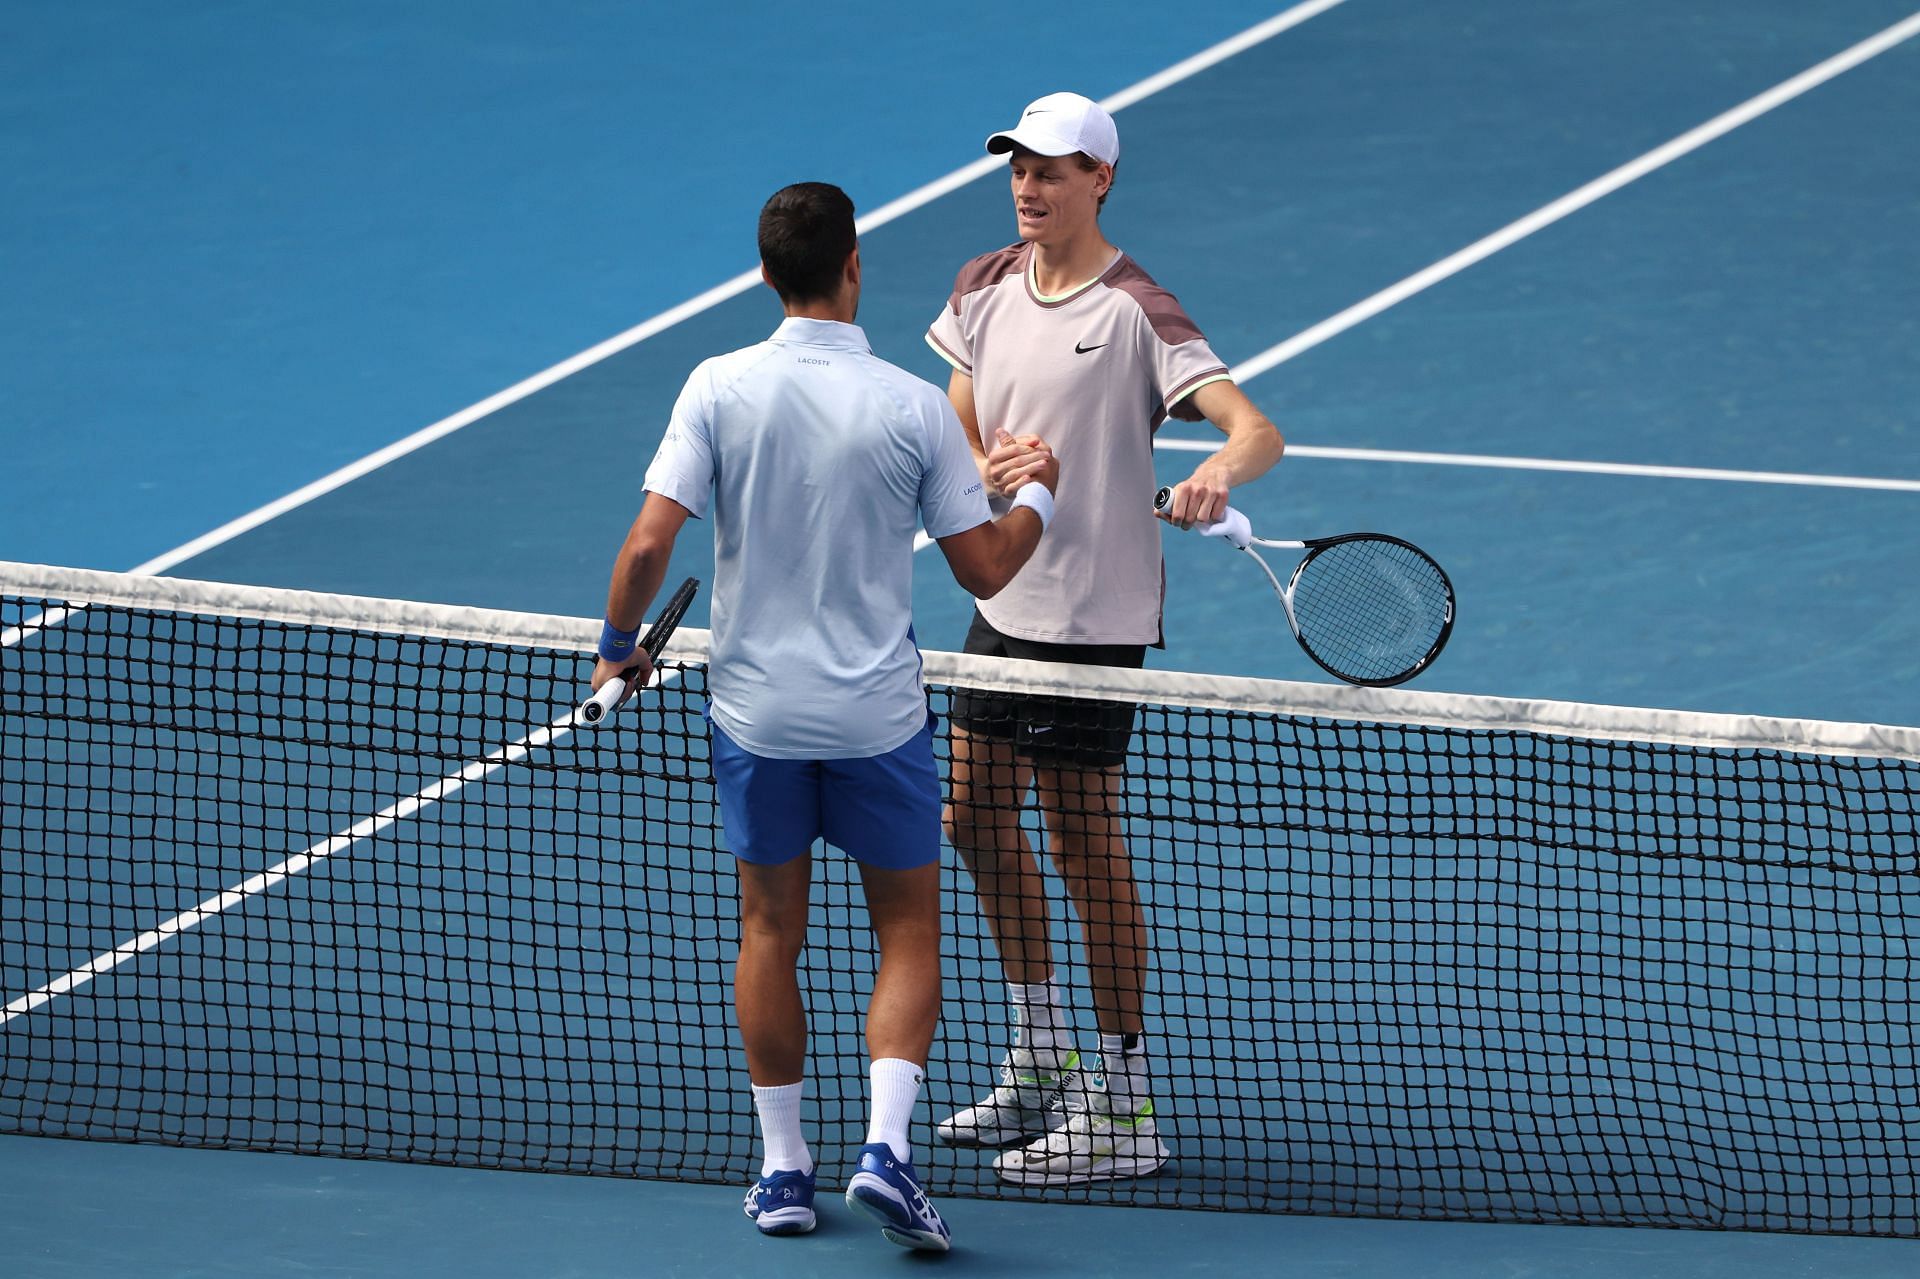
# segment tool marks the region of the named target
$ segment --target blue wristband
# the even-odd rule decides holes
[[[609,663],[624,664],[634,656],[636,640],[639,634],[639,628],[623,631],[608,620],[603,623],[603,629],[598,648],[598,656]]]

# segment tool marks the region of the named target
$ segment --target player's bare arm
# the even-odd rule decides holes
[[[1282,456],[1285,442],[1277,428],[1232,381],[1207,383],[1192,394],[1193,406],[1228,437],[1221,449],[1203,459],[1188,479],[1173,487],[1172,501],[1159,516],[1186,530],[1198,523],[1213,523],[1224,516],[1232,488],[1263,476]]]
[[[638,629],[663,580],[677,535],[690,513],[677,502],[658,493],[649,493],[625,540],[613,569],[605,617],[621,630]],[[590,682],[596,690],[609,681],[639,667],[639,684],[651,676],[651,662],[644,650],[638,648],[625,665],[599,659]]]
[[[974,396],[972,377],[956,369],[950,375],[948,393],[949,400],[964,429],[976,466],[980,472],[983,483],[991,484],[987,474],[987,451],[983,445]]]

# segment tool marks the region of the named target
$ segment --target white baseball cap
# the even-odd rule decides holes
[[[1103,163],[1116,164],[1119,157],[1118,131],[1111,116],[1094,101],[1076,93],[1064,92],[1043,96],[1027,106],[1015,128],[990,135],[985,146],[990,154],[1004,154],[1017,145],[1041,156],[1061,156],[1082,152]]]

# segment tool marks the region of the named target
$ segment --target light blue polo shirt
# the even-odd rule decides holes
[[[776,758],[853,758],[884,754],[908,742],[927,721],[919,655],[911,630],[912,545],[918,524],[936,538],[963,532],[992,518],[965,435],[944,392],[874,356],[859,326],[788,317],[767,342],[704,361],[688,378],[644,485],[704,519],[712,502],[716,557],[709,678],[712,718],[735,742],[758,755]]]

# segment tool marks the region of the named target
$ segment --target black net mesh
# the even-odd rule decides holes
[[[1112,809],[1129,853],[1147,932],[1155,1111],[1174,1158],[1154,1177],[1057,1188],[1011,1187],[993,1176],[992,1153],[934,1145],[926,1124],[985,1091],[1008,1041],[1002,978],[969,875],[948,855],[946,1011],[914,1137],[931,1192],[1219,1209],[1920,1235],[1920,1081],[1913,954],[1920,921],[1914,761],[1354,722],[1146,701],[1137,706],[1121,778],[1067,812]],[[735,885],[709,782],[702,668],[690,665],[594,730],[570,720],[589,662],[577,652],[96,605],[40,617],[59,601],[6,595],[1,611],[0,700],[0,1131],[744,1184],[759,1166],[750,1094],[730,1017]],[[815,928],[802,962],[813,1027],[807,1129],[827,1181],[843,1178],[866,1127],[863,1009],[874,961],[853,868],[827,852],[815,859]],[[1094,1046],[1084,956],[1053,865],[1043,862],[1053,944],[1082,1048]],[[1058,703],[1058,727],[1087,707],[1094,743],[1113,737],[1110,702]],[[946,776],[953,688],[930,689]],[[1042,779],[1071,792],[1084,759],[1043,759]],[[970,695],[967,721],[990,740],[997,701]],[[1009,822],[1043,850],[1053,838],[1030,812]]]

